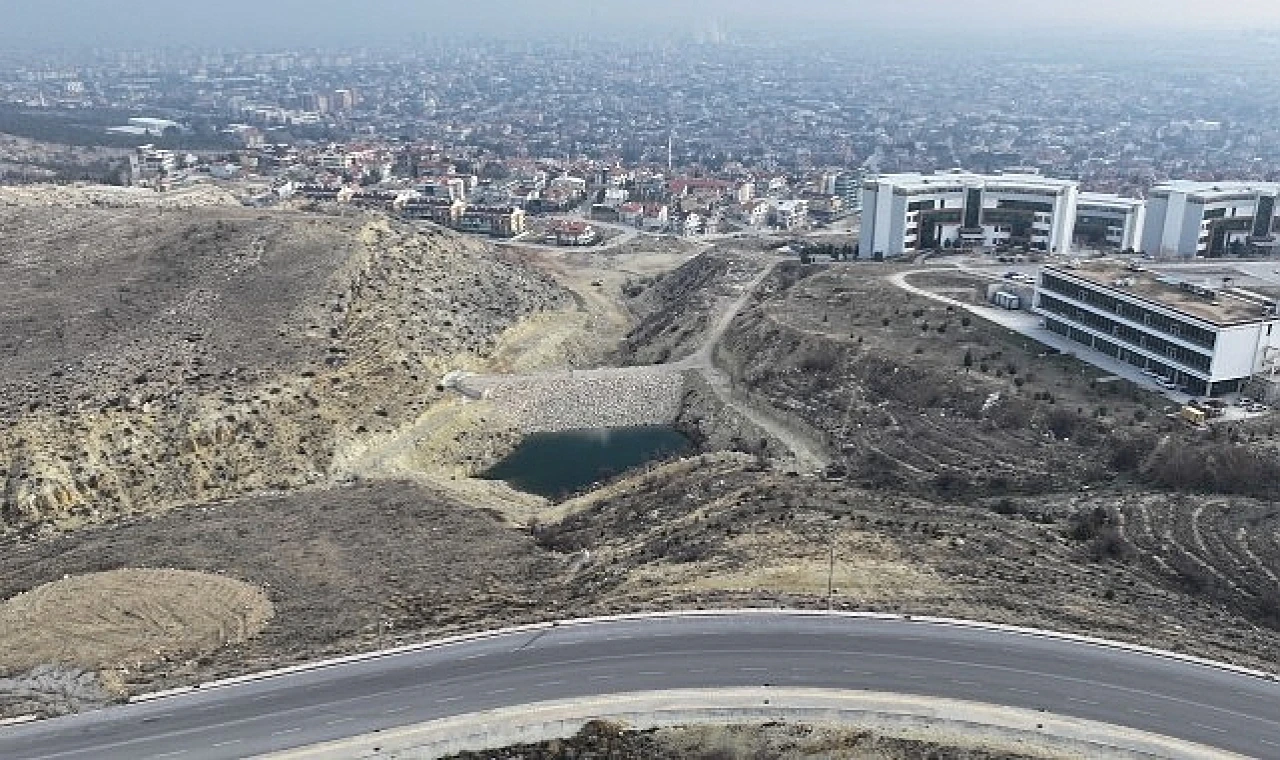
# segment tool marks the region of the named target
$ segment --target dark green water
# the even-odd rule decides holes
[[[611,477],[644,463],[687,452],[691,449],[691,442],[677,430],[663,426],[582,430],[557,433],[541,433],[527,436],[509,456],[481,476],[488,479],[503,480],[521,490],[554,499],[562,498],[591,484]]]

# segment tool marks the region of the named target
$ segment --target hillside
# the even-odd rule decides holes
[[[548,278],[473,241],[439,231],[423,232],[373,216],[339,218],[219,207],[102,209],[66,203],[61,207],[15,206],[0,219],[0,271],[6,272],[6,298],[0,301],[0,519],[4,529],[27,529],[54,522],[64,527],[117,514],[323,482],[335,460],[408,423],[443,395],[435,385],[448,368],[479,363],[496,348],[503,332],[534,313],[569,308],[572,300]]]

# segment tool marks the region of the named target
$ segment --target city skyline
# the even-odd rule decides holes
[[[1010,31],[1100,36],[1136,35],[1138,39],[1167,32],[1216,31],[1239,28],[1241,18],[1248,18],[1250,31],[1280,30],[1280,6],[1263,0],[1237,0],[1226,14],[1220,8],[1186,0],[1136,0],[1119,5],[1098,0],[1061,3],[1044,1],[978,0],[959,6],[939,0],[818,0],[796,7],[751,0],[684,3],[673,0],[654,0],[640,9],[628,5],[561,0],[539,3],[483,2],[461,7],[432,0],[372,0],[358,5],[284,0],[266,6],[241,0],[180,8],[153,0],[52,0],[9,8],[0,35],[0,46],[11,48],[171,46],[217,47],[293,45],[402,44],[417,39],[460,34],[521,39],[570,35],[587,37],[622,32],[693,36],[719,41],[730,35],[766,32],[780,37],[797,33],[847,34],[855,38],[881,33],[910,32],[916,41],[938,45],[952,41],[947,32],[965,30],[977,41]]]

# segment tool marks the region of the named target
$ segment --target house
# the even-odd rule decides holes
[[[637,227],[641,226],[644,215],[644,205],[637,202],[629,202],[621,205],[618,209],[618,215],[619,221],[623,224]]]
[[[661,231],[666,230],[669,224],[669,210],[666,204],[655,203],[645,204],[642,215],[640,225],[645,231]]]
[[[600,236],[594,226],[582,221],[574,220],[554,220],[548,227],[544,238],[547,242],[563,246],[574,246],[591,245],[597,242]]]

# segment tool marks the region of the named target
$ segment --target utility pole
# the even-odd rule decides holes
[[[834,590],[833,585],[835,553],[836,530],[833,528],[830,534],[829,553],[829,566],[827,596],[827,610],[831,611],[833,607],[833,596]]]

